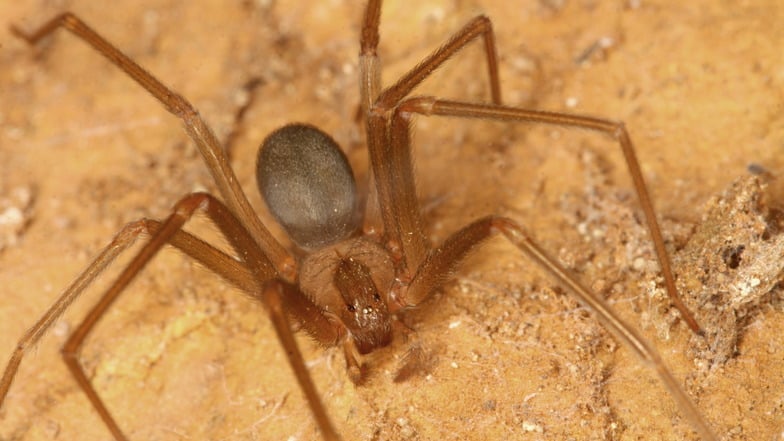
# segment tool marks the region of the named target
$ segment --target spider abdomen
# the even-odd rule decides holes
[[[257,180],[260,191],[273,215],[296,244],[305,250],[318,249],[346,238],[358,228],[356,182],[346,156],[332,138],[316,127],[304,124],[290,124],[276,130],[265,139],[259,151],[257,163]]]

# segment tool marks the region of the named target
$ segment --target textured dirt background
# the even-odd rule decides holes
[[[777,1],[721,3],[710,1],[421,1],[384,5],[381,48],[386,83],[392,81],[476,13],[491,16],[497,32],[505,100],[511,104],[592,114],[626,121],[637,147],[670,247],[690,250],[676,257],[682,284],[697,290],[708,278],[732,279],[733,255],[725,247],[686,245],[711,200],[740,177],[752,199],[764,193],[748,177],[751,169],[769,183],[766,199],[773,205],[784,199],[780,178],[784,140],[783,6]],[[590,439],[651,440],[696,439],[655,376],[606,334],[596,321],[513,249],[498,239],[471,258],[438,298],[405,320],[414,329],[366,360],[372,368],[366,385],[357,388],[347,379],[340,350],[322,350],[300,339],[331,416],[346,439]],[[724,440],[784,440],[784,321],[776,286],[780,253],[740,254],[740,262],[760,261],[774,280],[753,292],[740,314],[717,303],[702,318],[724,317],[708,343],[693,337],[666,309],[655,283],[655,263],[617,147],[611,140],[574,130],[420,118],[417,124],[417,162],[421,195],[433,242],[474,218],[489,213],[507,214],[526,224],[540,241],[604,296],[659,349],[677,378],[684,381],[704,415]],[[15,342],[123,224],[143,216],[162,218],[182,194],[213,187],[200,159],[175,119],[112,66],[62,31],[34,51],[6,34],[0,48],[0,241],[0,359],[10,355]],[[257,207],[253,170],[256,147],[265,134],[288,121],[309,121],[332,133],[362,170],[362,133],[353,120],[357,104],[356,57],[362,2],[332,0],[323,2],[215,2],[137,1],[109,8],[82,1],[4,2],[0,7],[1,21],[32,28],[63,9],[73,10],[197,106],[223,139],[232,138],[231,153],[239,177]],[[100,393],[131,439],[275,440],[320,438],[261,309],[174,252],[165,252],[121,300],[89,340],[82,357]],[[58,350],[110,277],[84,295],[24,363],[0,416],[0,440],[108,439],[107,431],[60,361]],[[417,92],[473,100],[487,99],[483,60],[477,45],[453,61]],[[421,348],[428,360],[407,382],[392,382],[401,360],[410,348]],[[765,214],[764,206],[728,201],[731,209],[717,218],[732,225],[734,213]],[[775,237],[775,219],[754,236]],[[704,301],[703,294],[688,293],[687,302]],[[729,360],[720,360],[709,351],[723,349]],[[197,222],[192,231],[210,231]]]

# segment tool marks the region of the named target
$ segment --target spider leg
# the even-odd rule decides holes
[[[177,204],[173,213],[164,222],[142,221],[124,229],[120,239],[116,239],[97,260],[99,266],[88,268],[66,292],[40,323],[47,323],[42,326],[36,326],[33,333],[39,337],[68,304],[124,249],[146,228],[153,233],[151,238],[138,253],[93,307],[65,344],[62,350],[64,360],[75,379],[115,438],[119,440],[127,439],[92,385],[79,361],[81,347],[88,334],[122,292],[167,243],[173,244],[214,272],[246,291],[251,296],[262,301],[288,357],[289,362],[306,397],[324,439],[333,440],[340,439],[330,421],[305,365],[284,310],[284,302],[287,307],[290,302],[281,297],[291,295],[286,282],[279,279],[270,260],[252,240],[250,234],[228,208],[212,196],[202,193],[196,193],[185,197]],[[196,211],[204,211],[208,217],[220,230],[240,257],[241,261],[235,259],[180,230]],[[15,371],[13,360],[7,371]]]
[[[380,78],[381,65],[377,55],[377,49],[380,38],[379,33],[380,13],[382,0],[370,0],[366,8],[360,38],[360,89],[363,109],[365,113],[376,104],[388,109],[399,101],[443,63],[464,48],[467,44],[480,37],[483,39],[492,99],[493,103],[498,104],[502,102],[496,45],[491,20],[485,16],[477,16],[458,31],[445,43],[402,77],[392,86],[385,90],[382,98],[378,96],[381,89]]]
[[[24,335],[18,342],[7,364],[0,382],[0,407],[1,409],[23,358],[39,341],[53,324],[92,282],[124,251],[133,245],[138,236],[148,230],[143,220],[127,224],[115,237],[112,241],[86,269],[75,279],[46,312]]]
[[[443,100],[431,97],[418,97],[402,101],[396,109],[392,118],[391,138],[399,139],[397,147],[408,151],[410,156],[410,148],[401,142],[408,143],[411,114],[420,114],[430,116],[444,116],[501,120],[506,121],[527,122],[581,128],[605,133],[617,140],[622,151],[647,223],[665,282],[665,286],[671,301],[691,330],[701,336],[702,331],[699,325],[678,294],[670,261],[647,187],[643,178],[631,139],[623,123],[594,117],[523,109],[513,107],[487,104],[480,104]]]
[[[635,352],[645,365],[654,370],[674,398],[683,414],[690,422],[695,431],[706,441],[714,441],[718,439],[691,400],[670,372],[656,350],[652,347],[630,326],[617,316],[606,302],[583,285],[578,279],[534,242],[520,225],[510,219],[497,216],[491,216],[477,220],[450,236],[438,247],[430,251],[416,272],[410,284],[395,300],[403,307],[410,307],[418,305],[453,274],[455,268],[470,251],[495,234],[500,233],[547,272],[553,278],[593,312],[599,321],[621,342]]]
[[[140,235],[156,233],[162,224],[156,220],[142,219],[125,225],[115,237],[71,284],[63,292],[54,303],[34,325],[18,341],[0,380],[0,409],[2,407],[24,356],[33,348],[78,297],[114,262],[116,258],[134,244]],[[235,259],[185,231],[177,231],[169,240],[169,244],[179,249],[193,258],[245,292],[252,292],[257,284],[252,274],[245,266],[239,265]]]
[[[643,178],[632,142],[623,123],[592,117],[502,107],[498,82],[497,58],[491,23],[486,17],[480,16],[474,19],[447,42],[379,95],[375,101],[370,99],[379,88],[378,72],[373,71],[380,68],[375,51],[379,41],[380,0],[369,2],[363,24],[360,61],[362,97],[368,101],[368,117],[367,126],[368,146],[386,234],[401,248],[399,258],[405,271],[409,274],[422,261],[426,248],[417,202],[407,130],[403,132],[402,126],[408,123],[390,121],[389,113],[399,106],[395,114],[414,113],[433,115],[524,121],[582,128],[607,133],[618,141],[623,153],[650,231],[670,299],[692,331],[701,335],[701,328],[678,294],[671,266],[648,190]],[[473,39],[484,35],[494,105],[483,105],[425,98],[402,101],[413,89],[443,63]]]
[[[475,222],[454,234],[441,245],[427,253],[406,287],[402,288],[395,299],[401,307],[417,305],[450,276],[456,266],[470,250],[494,233],[500,232],[522,251],[532,258],[563,286],[592,310],[599,320],[615,337],[628,346],[649,366],[654,369],[696,431],[706,440],[717,439],[699,412],[667,368],[658,353],[643,340],[633,329],[616,315],[603,300],[586,288],[569,272],[548,255],[530,239],[523,229],[512,220],[500,217],[488,217]],[[654,240],[662,250],[659,255],[669,270],[669,262],[647,192],[631,142],[623,124],[591,117],[527,110],[498,105],[478,104],[440,100],[429,96],[404,100],[395,108],[387,130],[390,140],[389,150],[404,150],[396,156],[410,156],[410,125],[413,114],[492,119],[555,124],[582,128],[605,132],[615,137],[620,143],[645,211]],[[690,317],[684,305],[685,317]],[[400,163],[391,167],[402,167]]]
[[[158,100],[170,112],[182,120],[186,131],[196,144],[227,205],[253,234],[254,239],[265,251],[280,273],[288,281],[293,281],[296,274],[296,263],[281,244],[276,240],[262,223],[250,204],[240,186],[239,181],[231,168],[228,158],[214,134],[195,108],[183,97],[163,84],[152,75],[96,32],[73,13],[65,12],[55,17],[30,34],[12,25],[10,30],[18,37],[33,45],[61,27],[66,29],[87,43],[102,55],[117,66]]]
[[[402,263],[402,267],[409,273],[418,266],[426,251],[426,247],[416,197],[413,174],[409,173],[411,160],[406,151],[389,147],[391,142],[387,128],[388,112],[415,87],[446,61],[459,52],[471,42],[482,37],[486,56],[492,103],[501,104],[501,93],[495,39],[491,22],[486,16],[478,16],[471,20],[440,47],[402,77],[392,86],[380,93],[381,87],[380,73],[381,65],[376,52],[379,40],[379,29],[381,0],[371,0],[366,8],[360,40],[360,83],[361,105],[366,116],[368,148],[372,164],[372,173],[374,177],[375,193],[371,192],[370,201],[377,196],[386,235],[391,240],[393,249],[398,248],[397,257]]]
[[[267,308],[279,338],[289,355],[289,359],[325,439],[339,439],[326,414],[291,335],[291,330],[282,311],[287,310],[309,325],[307,329],[317,340],[335,342],[340,332],[293,284],[296,280],[297,266],[294,259],[263,225],[244,194],[224,152],[213,132],[187,100],[166,86],[106,40],[72,13],[67,12],[55,17],[33,32],[27,33],[14,26],[10,28],[16,36],[33,45],[62,26],[84,41],[117,66],[163,104],[168,111],[182,120],[186,131],[196,144],[226,203],[226,208],[210,196],[198,195],[183,200],[178,207],[194,210],[200,207],[190,199],[199,199],[218,226],[232,229],[227,235],[251,272],[238,269],[243,264],[220,257],[220,252],[205,251],[200,257],[192,256],[229,281],[263,302]],[[117,439],[125,438],[89,383],[78,362],[78,353],[81,343],[91,328],[122,290],[167,241],[175,244],[178,237],[183,239],[185,254],[198,254],[205,249],[202,242],[178,234],[179,226],[186,221],[189,214],[175,212],[160,228],[157,233],[94,308],[62,351],[70,370]],[[13,358],[5,376],[0,382],[0,387],[8,387],[20,360]],[[52,323],[34,327],[42,333]],[[243,237],[244,243],[231,241],[237,237]],[[49,318],[52,322],[61,311]],[[112,260],[107,258],[106,266]]]

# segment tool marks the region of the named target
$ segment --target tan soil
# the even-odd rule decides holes
[[[781,182],[784,110],[784,5],[779,1],[732,2],[696,1],[421,1],[384,5],[381,50],[388,84],[475,14],[484,13],[494,19],[507,103],[602,116],[625,121],[634,139],[670,248],[685,250],[674,257],[684,295],[708,331],[707,341],[693,336],[663,299],[650,242],[615,142],[604,137],[567,129],[419,118],[415,140],[420,191],[432,241],[438,242],[473,218],[493,212],[511,216],[528,226],[536,238],[601,294],[658,349],[723,440],[784,440],[784,325],[778,285],[782,266],[775,205],[784,199]],[[500,239],[475,254],[435,299],[405,321],[413,330],[365,360],[371,368],[367,384],[356,388],[347,377],[339,349],[320,349],[303,337],[300,341],[332,418],[346,440],[448,439],[649,440],[696,439],[658,379],[541,271]],[[127,78],[71,36],[60,33],[34,51],[5,33],[0,55],[0,360],[10,355],[16,341],[122,225],[144,216],[163,218],[181,195],[214,186],[180,124]],[[2,21],[30,28],[69,8],[196,105],[223,138],[237,129],[231,151],[237,174],[259,208],[253,174],[256,147],[265,134],[288,121],[308,121],[333,134],[363,170],[361,130],[353,121],[357,105],[356,52],[362,1],[292,2],[216,2],[134,1],[110,8],[75,0],[0,4]],[[83,363],[122,427],[132,439],[316,440],[320,437],[261,308],[175,253],[166,251],[103,320],[83,351]],[[0,440],[104,440],[110,436],[61,361],[57,351],[111,277],[106,277],[78,301],[25,361],[0,416]],[[477,45],[453,61],[417,92],[477,101],[488,97],[481,52]],[[424,360],[406,381],[392,381],[409,350]],[[254,78],[262,81],[249,97],[243,86]],[[192,231],[216,236],[199,221]],[[235,115],[249,103],[239,125]],[[734,184],[734,194],[717,197]]]

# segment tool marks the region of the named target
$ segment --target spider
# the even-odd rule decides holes
[[[416,196],[410,152],[410,122],[415,115],[444,116],[555,124],[605,132],[615,137],[622,148],[651,231],[671,298],[693,331],[700,329],[677,298],[663,243],[631,143],[623,124],[590,117],[528,110],[502,105],[494,36],[489,19],[481,15],[468,23],[432,54],[387,89],[380,85],[380,65],[377,54],[381,1],[369,1],[362,23],[360,67],[361,105],[373,177],[372,188],[359,192],[344,153],[328,135],[310,124],[291,124],[274,131],[262,144],[258,159],[258,185],[271,212],[297,247],[288,251],[273,237],[252,210],[214,134],[189,103],[144,70],[71,13],[59,15],[31,34],[15,29],[16,35],[34,43],[62,26],[75,34],[117,65],[184,122],[186,131],[198,145],[223,199],[199,192],[182,198],[164,221],[144,219],[128,225],[65,292],[43,318],[23,337],[0,382],[0,405],[5,398],[23,355],[75,299],[140,233],[149,232],[151,237],[68,340],[63,350],[66,365],[115,439],[127,438],[85,373],[78,358],[83,341],[107,309],[164,245],[172,245],[261,303],[273,325],[324,439],[339,439],[295,342],[288,317],[320,343],[343,347],[349,378],[360,383],[362,376],[361,356],[386,345],[392,340],[391,318],[419,305],[448,280],[464,257],[492,235],[504,237],[527,255],[592,310],[609,331],[655,369],[685,415],[704,439],[716,439],[705,421],[667,369],[658,354],[605,304],[532,240],[522,226],[512,219],[494,215],[476,220],[435,246],[428,245]],[[429,74],[473,40],[483,40],[492,98],[491,103],[474,103],[408,95]],[[181,229],[196,212],[204,213],[229,241],[236,255],[228,255]],[[377,202],[384,233],[375,231],[363,215]]]

